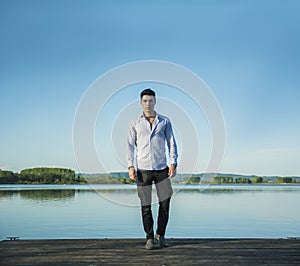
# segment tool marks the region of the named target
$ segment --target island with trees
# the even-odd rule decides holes
[[[63,168],[54,168],[41,167],[37,168],[23,169],[20,173],[16,173],[12,171],[2,170],[0,168],[0,183],[3,184],[76,184],[87,183],[84,179],[79,176],[77,176],[74,170]]]

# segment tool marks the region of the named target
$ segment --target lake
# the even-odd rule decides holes
[[[143,238],[144,234],[142,226],[139,203],[135,185],[0,185],[0,241],[9,236],[17,236],[21,239],[55,239],[96,238]],[[300,214],[299,210],[300,194],[300,185],[213,185],[202,187],[195,185],[173,185],[174,193],[171,203],[170,219],[167,230],[166,237],[181,238],[275,238],[300,237]],[[154,219],[156,219],[158,206],[156,202],[153,206]]]

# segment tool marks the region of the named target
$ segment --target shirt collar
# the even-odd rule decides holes
[[[146,120],[146,117],[144,113],[144,112],[141,114],[141,118],[145,118]],[[160,115],[156,112],[155,111],[156,115],[155,118],[159,119]]]

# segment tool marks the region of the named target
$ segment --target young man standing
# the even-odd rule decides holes
[[[141,92],[140,98],[140,102],[143,108],[143,114],[131,123],[128,133],[127,144],[127,157],[129,178],[137,182],[138,195],[140,199],[143,225],[146,236],[146,249],[153,249],[154,243],[154,239],[153,220],[151,207],[152,201],[152,185],[153,181],[155,184],[159,201],[159,208],[156,233],[155,238],[158,241],[161,248],[167,246],[165,239],[165,233],[169,217],[170,200],[173,192],[172,189],[170,179],[176,175],[177,160],[178,156],[176,142],[174,137],[170,120],[166,117],[156,113],[154,109],[156,103],[155,92],[150,89],[146,89]],[[170,165],[168,168],[167,164],[165,144],[167,144],[170,161]]]

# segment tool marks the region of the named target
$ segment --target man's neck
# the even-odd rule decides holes
[[[156,112],[155,111],[151,112],[146,112],[144,111],[145,118],[146,117],[155,117],[156,116]]]

